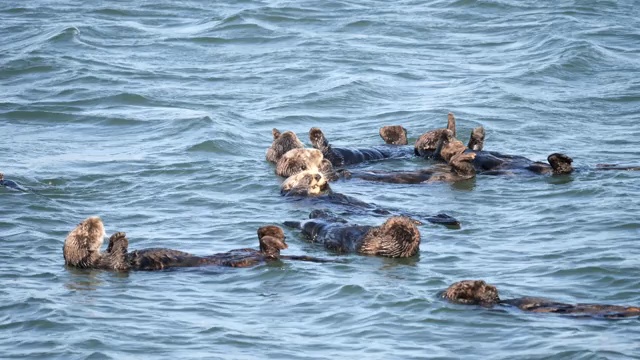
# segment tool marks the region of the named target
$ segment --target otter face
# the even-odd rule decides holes
[[[414,221],[410,217],[396,216],[388,219],[385,223],[378,227],[371,230],[365,237],[358,251],[363,254],[375,255],[389,257],[410,257],[418,254],[421,238],[420,233]]]
[[[4,180],[4,174],[0,172],[0,181]]]
[[[288,131],[281,133],[275,128],[272,130],[274,139],[271,146],[266,153],[266,160],[270,162],[275,163],[287,152],[292,149],[299,148],[303,148],[304,144],[299,140],[295,133]]]
[[[574,169],[572,165],[573,159],[565,154],[557,153],[549,155],[547,159],[551,166],[554,174],[568,174],[572,173]]]
[[[497,288],[481,280],[466,280],[452,284],[442,295],[442,297],[454,303],[476,305],[490,306],[495,304],[500,301]]]
[[[474,129],[473,128],[470,138],[469,142],[467,146],[470,149],[476,151],[481,151],[483,148],[485,136],[485,131],[483,127],[478,127]]]
[[[285,241],[285,236],[283,231],[280,227],[272,225],[264,226],[259,228],[257,232],[259,238],[260,250],[266,257],[275,259],[279,258],[280,254],[280,250],[289,248]]]
[[[315,170],[306,170],[290,177],[285,180],[281,186],[281,195],[292,195],[309,196],[318,195],[325,191],[330,190],[326,179],[323,174]]]
[[[100,257],[100,248],[106,235],[102,220],[98,217],[89,217],[82,222],[73,230],[67,235],[63,248],[63,254],[66,265],[84,268],[89,268],[95,265]]]
[[[297,148],[289,151],[282,156],[278,161],[276,167],[276,173],[278,176],[289,177],[305,170],[319,170],[323,165],[324,158],[322,152],[316,149],[311,149]]]
[[[380,137],[384,140],[386,144],[401,145],[407,145],[408,143],[407,137],[407,133],[406,129],[398,125],[393,126],[385,126],[380,128],[379,133]]]

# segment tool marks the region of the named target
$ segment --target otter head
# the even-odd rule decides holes
[[[382,226],[372,228],[365,236],[360,245],[358,252],[365,254],[389,257],[410,257],[414,255],[419,251],[420,239],[420,233],[414,222],[411,218],[402,216],[390,217]]]
[[[326,138],[321,129],[317,128],[318,127],[314,127],[310,129],[309,134],[310,141],[313,147],[320,150],[325,149],[329,147],[329,144]]]
[[[466,280],[452,284],[442,295],[442,297],[454,303],[476,305],[491,306],[500,301],[497,288],[481,280]]]
[[[568,174],[572,173],[574,169],[572,165],[573,159],[565,154],[557,153],[549,155],[547,159],[551,166],[553,170],[553,174],[559,175],[560,174]]]
[[[452,168],[456,174],[466,177],[471,178],[475,176],[476,174],[475,168],[472,161],[476,158],[476,153],[468,152],[470,153],[461,153],[452,157],[449,164]]]
[[[437,145],[435,152],[437,156],[441,157],[445,162],[449,163],[451,159],[455,156],[460,154],[464,152],[467,148],[462,142],[455,138],[455,136],[451,130],[446,129],[441,132]]]
[[[274,128],[272,131],[273,135],[273,141],[270,148],[266,151],[266,160],[270,162],[275,163],[287,152],[292,149],[298,148],[302,148],[305,146],[292,131],[285,131],[284,133],[280,133],[280,131]]]
[[[281,184],[281,194],[284,195],[312,196],[319,195],[324,192],[329,190],[329,185],[324,175],[316,170],[306,170],[288,178]]]
[[[466,146],[470,149],[476,151],[481,151],[483,148],[485,136],[485,131],[483,127],[478,127],[472,130],[468,145]]]
[[[96,263],[100,258],[100,247],[102,246],[105,235],[105,230],[102,222],[99,217],[89,217],[82,222],[73,230],[67,235],[63,248],[63,254],[66,265],[82,268],[89,268],[94,267]]]
[[[408,143],[407,136],[407,132],[405,128],[399,125],[393,126],[385,126],[380,128],[379,133],[380,137],[384,140],[386,144],[401,145],[407,145]]]
[[[280,256],[280,250],[287,249],[288,247],[285,241],[285,236],[283,231],[280,227],[272,225],[260,227],[257,231],[260,247],[260,252],[268,258],[274,259],[278,259]]]
[[[276,165],[276,175],[284,177],[289,177],[305,170],[318,170],[324,166],[323,163],[324,158],[322,152],[316,149],[311,149],[298,148],[287,151],[278,161]]]
[[[0,172],[0,181],[4,180],[4,174]]]

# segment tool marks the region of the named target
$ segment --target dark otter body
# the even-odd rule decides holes
[[[443,225],[455,228],[460,228],[460,222],[456,219],[446,214],[441,213],[434,216],[410,214],[402,211],[381,208],[376,205],[364,202],[348,195],[333,192],[322,173],[310,171],[304,171],[285,180],[281,187],[281,195],[288,197],[292,197],[298,200],[306,199],[320,203],[329,203],[347,207],[351,213],[357,213],[371,215],[397,215],[410,217],[427,221],[431,223]]]
[[[284,232],[278,226],[265,226],[258,229],[258,234],[260,250],[250,249],[241,249],[205,256],[199,256],[176,250],[161,248],[156,248],[128,251],[128,240],[124,232],[115,233],[110,238],[107,250],[103,254],[99,251],[104,233],[104,226],[99,218],[94,217],[87,219],[78,225],[66,238],[63,250],[66,265],[80,268],[124,271],[135,270],[158,270],[179,267],[215,266],[238,267],[247,267],[274,260],[285,259],[319,262],[328,261],[304,256],[281,256],[279,251],[288,247],[284,240]]]
[[[369,181],[406,184],[412,184],[438,182],[453,182],[471,179],[477,174],[472,163],[475,157],[475,153],[464,153],[455,156],[450,160],[448,167],[434,166],[430,168],[416,171],[343,171],[344,177],[353,177]]]
[[[572,165],[573,160],[569,156],[559,153],[555,153],[548,156],[548,164],[531,160],[523,156],[513,155],[507,155],[496,152],[467,150],[466,152],[472,152],[476,154],[473,164],[477,173],[491,175],[510,173],[520,170],[525,170],[537,174],[552,174],[556,175],[573,173],[574,169]]]
[[[340,253],[357,253],[367,255],[375,255],[389,257],[412,257],[419,251],[420,237],[419,231],[412,220],[406,217],[392,217],[380,226],[371,226],[349,225],[344,220],[333,217],[322,211],[313,211],[310,215],[311,219],[303,222],[285,222],[285,225],[300,229],[313,242],[321,243],[328,249]]]
[[[25,192],[28,190],[25,188],[15,182],[16,181],[8,180],[4,179],[4,174],[0,172],[0,186],[3,186],[8,188],[14,190]]]
[[[525,311],[541,313],[551,313],[612,319],[630,317],[640,316],[640,307],[631,307],[614,305],[594,304],[569,304],[557,302],[539,298],[526,297],[503,300],[499,298],[498,291],[496,287],[481,280],[466,280],[455,283],[442,293],[442,297],[454,303],[474,305],[481,305],[487,307],[492,307],[497,305],[504,306],[514,306],[521,310]]]
[[[341,167],[369,161],[381,160],[385,159],[406,157],[412,155],[413,150],[410,146],[394,145],[387,145],[373,146],[369,148],[355,149],[333,147],[328,141],[321,130],[318,128],[311,128],[309,135],[313,147],[321,151],[325,159],[329,160],[334,167]]]

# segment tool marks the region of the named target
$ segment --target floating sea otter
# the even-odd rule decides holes
[[[15,182],[16,181],[8,180],[4,179],[4,174],[0,172],[0,186],[4,186],[11,189],[19,191],[25,192],[28,190],[23,187]]]
[[[514,306],[524,311],[543,313],[552,313],[579,316],[585,316],[607,318],[619,318],[640,316],[640,307],[631,307],[612,305],[590,304],[569,304],[561,303],[539,298],[533,298],[527,297],[503,300],[499,298],[498,291],[496,287],[481,280],[466,280],[455,283],[442,293],[442,297],[452,302],[461,304],[478,305],[488,307],[492,307],[497,305],[504,306]]]
[[[310,129],[309,136],[310,140],[313,147],[321,151],[325,159],[329,160],[334,167],[341,167],[369,161],[412,156],[413,151],[411,147],[398,145],[384,145],[374,146],[366,148],[356,149],[333,147],[326,138],[321,129],[315,127]],[[405,130],[401,127],[395,127],[393,131],[391,127],[383,127],[380,133],[384,140],[389,143],[398,142],[402,142],[402,131]],[[406,131],[403,136],[406,143]]]
[[[420,241],[420,233],[413,220],[407,217],[391,217],[379,226],[348,225],[345,220],[333,216],[323,211],[315,210],[310,215],[310,220],[302,222],[284,222],[285,226],[301,229],[303,233],[313,242],[322,243],[328,249],[340,253],[357,253],[365,255],[374,255],[388,257],[411,257],[418,253]]]
[[[427,157],[432,157],[437,147],[438,142],[445,131],[448,130],[452,133],[454,138],[456,137],[456,121],[455,116],[451,111],[448,115],[448,124],[446,129],[438,129],[429,131],[420,136],[416,141],[414,145],[414,153],[416,156]],[[485,132],[483,127],[479,127],[472,130],[469,142],[467,146],[470,149],[479,151],[483,149]]]
[[[332,165],[328,160],[324,158],[320,150],[314,149],[297,148],[290,150],[280,157],[276,164],[276,175],[284,177],[290,177],[306,170],[318,171],[324,174],[327,179],[331,181],[339,179],[338,171],[335,171]]]
[[[456,219],[446,214],[441,213],[434,216],[410,214],[399,210],[384,209],[372,204],[364,202],[350,196],[338,193],[332,191],[325,176],[316,170],[306,170],[288,178],[281,185],[281,195],[286,196],[300,198],[308,198],[337,205],[347,206],[350,212],[359,212],[371,215],[397,215],[406,216],[421,220],[425,220],[431,223],[443,225],[450,227],[456,228],[460,227],[460,222]]]
[[[258,229],[258,234],[260,250],[248,249],[239,249],[207,256],[199,256],[176,250],[161,248],[154,248],[138,250],[128,253],[128,241],[124,232],[117,232],[110,237],[107,251],[103,253],[99,252],[105,236],[104,226],[99,217],[91,217],[86,219],[67,235],[63,248],[63,254],[66,265],[80,268],[124,271],[133,270],[158,270],[177,267],[219,266],[236,267],[246,267],[273,260],[284,259],[318,262],[324,262],[329,261],[305,256],[280,256],[280,250],[287,248],[284,233],[281,228],[274,226],[264,226]]]

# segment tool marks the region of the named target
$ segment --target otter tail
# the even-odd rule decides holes
[[[302,225],[301,222],[297,221],[286,221],[282,223],[284,224],[283,225],[290,228],[298,229],[302,229]]]

